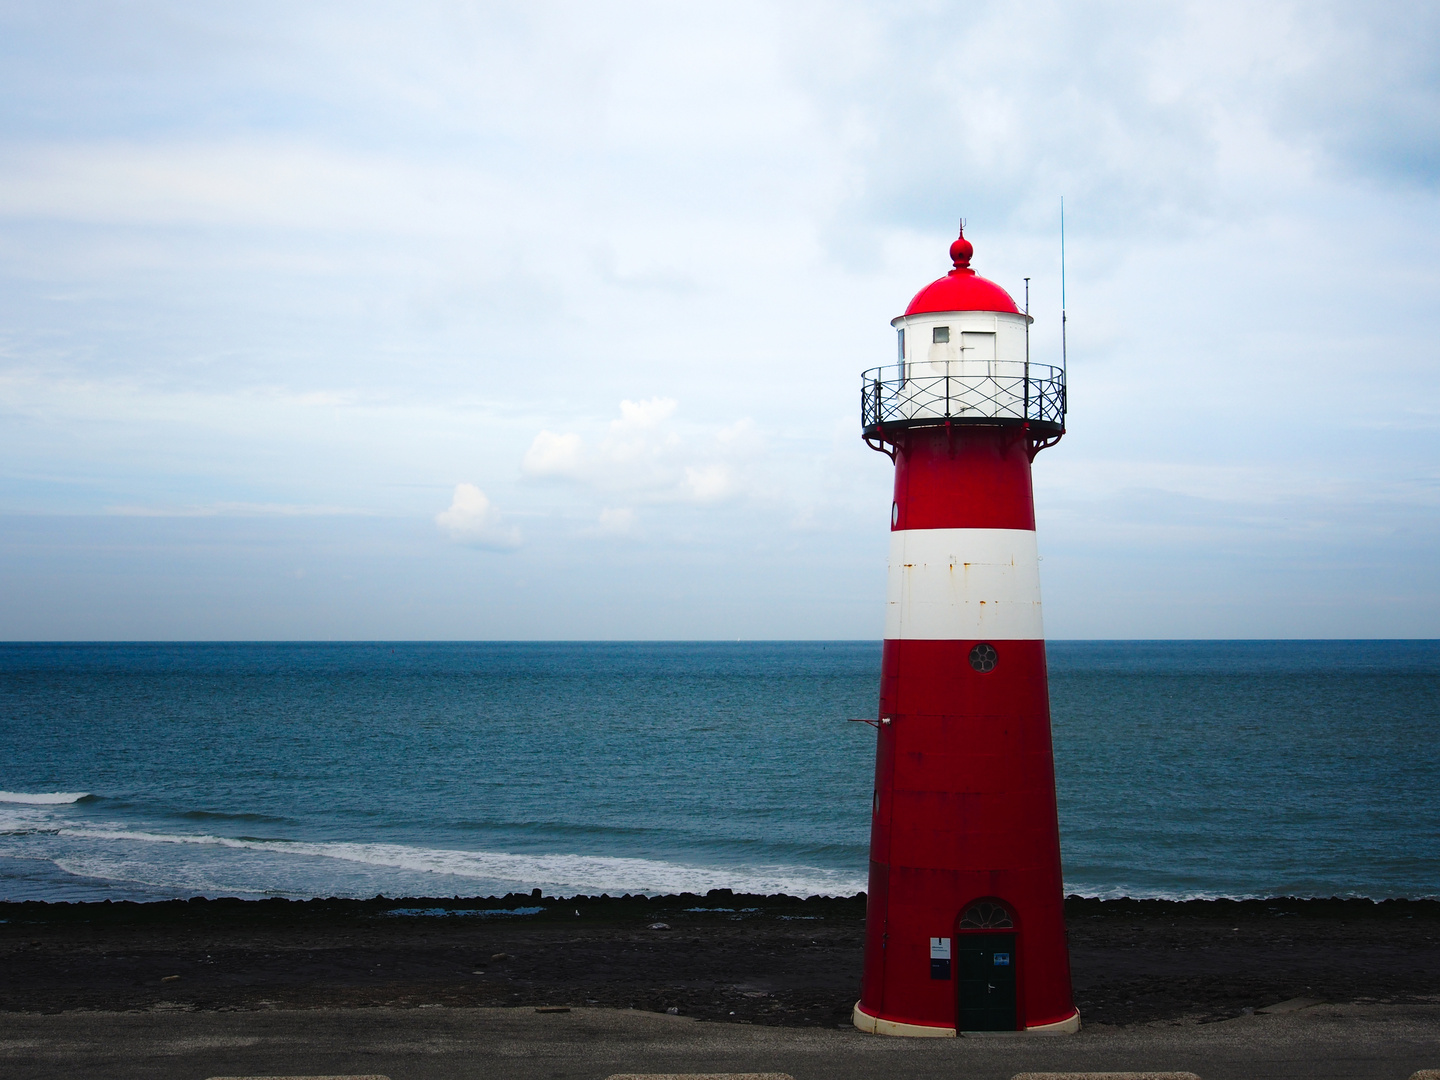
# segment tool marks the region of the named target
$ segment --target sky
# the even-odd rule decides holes
[[[859,440],[859,372],[893,359],[892,317],[949,266],[946,251],[963,217],[977,270],[1021,298],[1029,276],[1036,360],[1060,357],[1060,199],[1065,206],[1070,411],[1065,439],[1035,459],[1035,492],[1049,638],[1440,637],[1440,7],[1422,3],[647,3],[0,3],[0,639],[875,639],[882,633],[892,465]]]

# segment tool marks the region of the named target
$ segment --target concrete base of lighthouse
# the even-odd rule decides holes
[[[870,1034],[909,1037],[956,1037],[957,1031],[952,1027],[908,1024],[871,1015],[863,1010],[857,1001],[852,1014],[852,1021],[855,1027],[861,1031]]]
[[[1022,1031],[1006,1032],[997,1031],[977,1032],[961,1032],[952,1027],[910,1024],[886,1019],[866,1013],[857,1001],[852,1014],[852,1022],[858,1030],[870,1034],[917,1038],[943,1038],[983,1036],[987,1037],[1017,1035],[1064,1035],[1077,1033],[1081,1028],[1079,1009],[1069,1018],[1061,1021],[1028,1027]]]

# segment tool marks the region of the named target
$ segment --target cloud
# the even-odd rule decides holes
[[[441,163],[402,158],[369,150],[357,151],[273,135],[219,140],[170,140],[12,143],[0,169],[0,202],[8,218],[168,227],[196,225],[415,237],[452,235],[457,230],[493,234],[494,224],[482,208],[500,202],[517,207],[528,200],[523,186],[467,163]]]
[[[456,486],[452,502],[448,509],[436,515],[435,520],[438,526],[455,541],[471,546],[494,550],[508,550],[519,546],[521,538],[518,528],[505,526],[501,521],[501,516],[484,492],[474,485],[463,483]]]
[[[674,399],[656,397],[638,402],[622,400],[620,404],[621,418],[611,423],[612,431],[621,432],[629,430],[653,430],[675,413],[678,404]]]
[[[574,433],[558,434],[543,429],[537,434],[522,460],[522,471],[528,476],[540,478],[555,477],[578,479],[582,477],[585,465],[583,444],[579,435]]]
[[[682,487],[694,501],[705,503],[716,502],[724,499],[735,493],[734,478],[729,468],[722,463],[699,467],[685,467],[685,478]]]
[[[532,479],[566,479],[608,493],[621,492],[653,502],[716,503],[743,493],[745,486],[738,464],[754,449],[754,424],[745,419],[725,427],[688,425],[682,430],[673,422],[679,403],[671,398],[655,397],[636,401],[624,400],[619,403],[620,416],[609,423],[605,434],[595,444],[587,444],[579,433],[558,434],[544,429],[535,436],[522,461],[522,472]]]

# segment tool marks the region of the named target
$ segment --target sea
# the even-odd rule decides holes
[[[880,645],[877,641],[754,643],[370,643],[0,644],[0,900],[156,900],[177,897],[473,897],[542,889],[546,895],[705,892],[715,887],[760,894],[849,895],[865,888],[875,729],[856,720],[876,716]],[[1058,641],[1047,645],[1066,891],[1100,897],[1440,897],[1440,641]]]

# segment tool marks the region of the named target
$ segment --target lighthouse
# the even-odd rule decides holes
[[[1031,473],[1034,456],[1065,433],[1065,370],[1029,360],[1029,317],[1004,289],[970,269],[973,250],[962,226],[949,251],[955,268],[920,291],[893,324],[897,332],[896,362],[862,375],[862,437],[893,460],[895,470],[879,708],[863,984],[853,1023],[867,1033],[950,1037],[974,1031],[1066,1033],[1078,1030],[1065,932],[1059,840]]]

